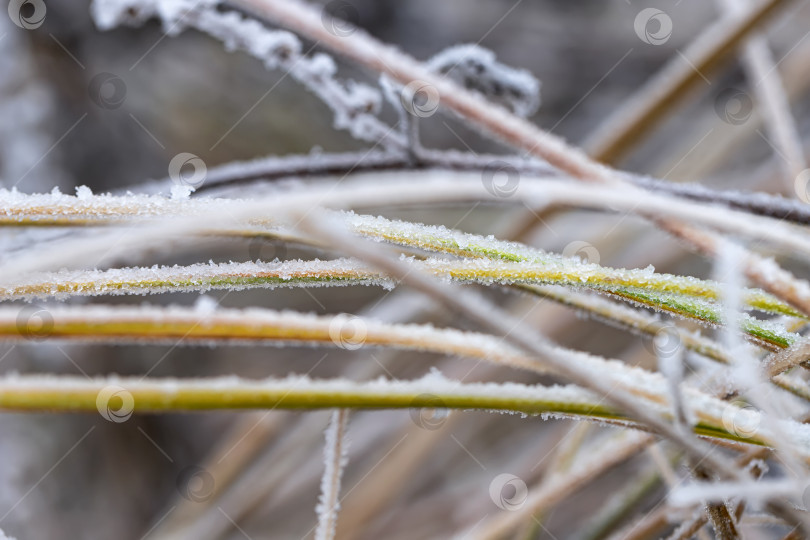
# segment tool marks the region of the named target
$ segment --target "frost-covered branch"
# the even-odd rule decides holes
[[[268,69],[283,69],[332,109],[335,129],[346,130],[357,139],[381,144],[391,149],[404,150],[407,143],[400,134],[377,117],[382,104],[379,91],[367,85],[350,80],[342,81],[336,78],[337,67],[332,57],[324,53],[307,54],[298,37],[287,31],[269,29],[256,20],[247,18],[237,11],[219,11],[220,0],[94,0],[92,7],[93,16],[99,28],[107,30],[123,24],[140,24],[153,16],[160,19],[167,34],[174,37],[187,28],[194,28],[222,41],[228,51],[241,50],[261,60]]]
[[[417,156],[411,157],[376,151],[265,157],[243,162],[235,162],[208,169],[205,182],[197,188],[196,194],[207,190],[228,188],[258,181],[270,181],[289,178],[329,176],[343,176],[372,171],[388,172],[405,170],[414,171],[426,170],[469,171],[484,173],[497,163],[516,173],[522,178],[558,178],[561,173],[541,160],[508,155],[476,154],[454,151],[438,151],[423,149]],[[810,208],[802,202],[771,194],[758,192],[752,193],[715,189],[697,184],[674,183],[631,173],[621,173],[625,180],[648,191],[663,193],[695,201],[721,205],[748,213],[803,225],[810,225]],[[138,187],[149,191],[166,190],[171,187],[165,182],[161,184],[145,184]]]

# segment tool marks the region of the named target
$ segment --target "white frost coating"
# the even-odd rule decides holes
[[[317,205],[337,208],[422,203],[438,203],[463,200],[492,200],[492,195],[482,186],[479,173],[468,173],[420,171],[417,177],[412,174],[376,172],[372,174],[359,173],[336,184],[307,185],[273,192],[270,196],[254,201],[222,200],[217,204],[230,205],[229,214],[245,219],[266,217],[282,210],[301,208],[303,212]],[[532,178],[522,178],[517,190],[507,202],[522,202],[539,208],[548,204],[562,204],[637,213],[642,209],[656,215],[675,217],[753,238],[767,241],[780,248],[793,251],[806,257],[810,256],[810,240],[777,220],[748,215],[735,211],[636,191],[630,192],[619,189]],[[135,200],[109,199],[106,205],[94,197],[100,208],[86,208],[85,212],[102,220],[106,206],[128,204],[133,217],[137,217],[139,203]],[[21,197],[16,201],[0,192],[0,216],[11,211],[19,213],[33,201]],[[782,270],[773,262],[757,265],[759,272],[773,282],[787,279]],[[810,287],[804,282],[798,282],[797,293],[810,299]],[[163,214],[176,215],[180,210],[164,206]],[[385,182],[386,190],[378,189],[381,182]],[[51,209],[51,213],[60,211],[58,207]],[[211,221],[207,220],[201,220],[201,226]],[[201,204],[206,200],[200,199],[195,202]],[[145,203],[154,205],[154,199]]]
[[[433,374],[417,379],[408,381],[380,378],[366,382],[358,382],[340,378],[317,380],[305,376],[293,375],[283,378],[271,378],[260,380],[246,379],[235,376],[191,379],[159,378],[144,379],[137,377],[101,376],[92,378],[50,375],[34,375],[11,373],[0,376],[0,392],[11,390],[41,389],[47,391],[94,389],[113,384],[123,387],[130,391],[157,391],[175,394],[192,390],[218,390],[225,393],[238,390],[249,393],[254,391],[285,392],[291,389],[295,392],[346,393],[370,396],[375,395],[414,396],[426,394],[465,397],[483,397],[506,402],[518,400],[591,406],[598,401],[592,393],[575,386],[556,386],[528,385],[516,383],[463,383]]]
[[[294,260],[270,262],[214,263],[167,267],[139,267],[84,271],[64,270],[52,273],[31,273],[20,279],[0,284],[0,299],[24,299],[47,298],[62,299],[72,296],[139,294],[158,294],[177,291],[242,290],[256,288],[347,286],[352,285],[379,286],[391,291],[396,282],[356,260],[342,259],[324,261],[316,260]],[[576,287],[581,285],[600,291],[612,289],[584,276],[576,281],[576,269],[565,265],[555,271],[554,264],[500,262],[487,259],[452,261],[429,258],[422,261],[406,258],[408,263],[439,278],[466,283],[495,284],[530,284],[559,283]],[[742,320],[765,328],[788,342],[794,341],[798,336],[787,331],[777,323],[758,320],[744,313]],[[721,309],[712,303],[689,297],[690,305],[721,320]],[[664,300],[678,296],[658,295]],[[611,269],[603,269],[609,276]]]
[[[474,44],[465,44],[450,47],[437,54],[426,62],[427,67],[433,71],[447,76],[461,86],[478,93],[491,100],[505,104],[517,115],[524,117],[532,115],[540,105],[540,83],[529,71],[508,66],[497,61],[494,52]]]
[[[76,187],[76,195],[77,199],[84,201],[92,199],[93,194],[92,190],[88,187],[83,185]]]
[[[325,465],[324,471],[321,481],[321,493],[315,510],[318,517],[318,523],[315,533],[315,540],[330,540],[334,538],[336,530],[337,517],[340,507],[339,493],[342,478],[348,459],[347,453],[348,447],[348,441],[346,437],[346,427],[349,413],[346,409],[334,411],[329,425],[325,433],[324,459]]]
[[[212,297],[206,295],[202,295],[195,301],[194,308],[195,312],[203,316],[210,315],[214,315],[218,309],[219,305],[216,299]]]
[[[191,194],[194,190],[194,187],[187,185],[175,184],[171,186],[170,196],[172,200],[185,200],[189,199]]]
[[[15,189],[0,189],[0,217],[11,221],[22,218],[37,220],[59,219],[64,221],[77,220],[105,221],[170,216],[205,216],[226,205],[237,205],[237,201],[226,199],[172,199],[155,195],[126,195],[94,194],[87,188],[83,186],[77,188],[77,196],[62,194],[56,187],[50,193],[34,194],[25,194]]]
[[[801,500],[801,495],[806,486],[805,482],[788,479],[776,479],[772,480],[757,480],[733,482],[691,483],[678,486],[671,491],[668,498],[671,505],[678,507],[686,507],[707,502],[720,502],[731,499],[742,500],[759,507],[770,500],[786,497]]]
[[[742,340],[738,331],[744,320],[740,312],[743,307],[743,297],[744,284],[741,268],[744,256],[742,249],[732,242],[724,240],[720,243],[718,256],[715,268],[715,277],[721,285],[721,304],[723,311],[723,319],[726,323],[722,335],[722,342],[733,361],[733,368],[731,372],[734,379],[735,386],[745,391],[752,389],[764,381],[762,375],[759,364],[746,343]]]
[[[62,299],[76,295],[156,294],[181,291],[240,290],[255,288],[340,286],[345,285],[375,285],[390,290],[394,285],[393,281],[352,259],[340,259],[325,261],[316,259],[261,262],[202,263],[185,266],[165,266],[137,267],[103,270],[66,270],[50,273],[32,274],[14,282],[10,287],[0,286],[0,299],[22,299],[47,298]]]
[[[151,17],[159,17],[168,35],[176,35],[189,26],[222,41],[228,51],[242,50],[264,62],[268,69],[284,69],[296,80],[317,96],[333,111],[335,128],[345,130],[358,139],[382,144],[391,148],[404,149],[406,145],[405,139],[376,116],[381,107],[381,94],[370,86],[352,81],[341,81],[335,78],[336,68],[334,61],[326,54],[320,53],[309,56],[303,54],[300,40],[291,32],[269,29],[254,19],[247,18],[235,11],[218,11],[219,0],[94,0],[91,10],[97,25],[104,30],[123,24],[139,24]]]
[[[723,318],[727,323],[722,334],[724,346],[733,360],[730,376],[734,387],[742,394],[746,395],[752,403],[764,411],[772,418],[787,417],[791,408],[785,396],[773,392],[763,368],[751,349],[743,340],[737,330],[745,323],[740,310],[743,306],[743,292],[744,282],[741,268],[745,258],[745,251],[733,242],[724,239],[719,242],[719,251],[715,271],[717,279],[722,283],[722,294]],[[781,458],[794,470],[801,470],[801,465],[792,447],[784,442],[790,440],[785,432],[786,426],[778,422],[774,422],[769,426],[773,433],[773,440]],[[752,426],[758,425],[759,419],[755,417]]]

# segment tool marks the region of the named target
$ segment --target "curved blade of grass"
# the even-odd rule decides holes
[[[576,386],[545,386],[510,383],[458,383],[433,373],[421,379],[413,381],[388,381],[383,379],[362,383],[342,379],[314,380],[299,375],[281,379],[247,380],[235,376],[192,380],[107,377],[90,379],[71,376],[11,375],[0,378],[0,409],[15,411],[99,412],[103,415],[113,407],[110,397],[117,394],[127,411],[115,410],[117,414],[236,409],[279,409],[308,410],[332,408],[370,409],[435,408],[439,402],[442,409],[483,410],[594,420],[636,428],[642,427],[603,403],[598,397]],[[722,417],[730,411],[744,415],[745,410],[724,402],[705,397],[718,403],[696,401],[692,406],[698,417],[695,433],[708,437],[768,446],[770,433],[764,428],[752,437],[744,437],[725,428]],[[790,421],[792,441],[805,459],[810,461],[810,449],[806,446],[810,437],[810,426]],[[649,407],[664,408],[651,402]]]
[[[541,373],[550,372],[542,358],[533,358],[521,353],[493,336],[450,329],[440,329],[427,325],[388,324],[346,315],[320,316],[255,308],[242,310],[144,306],[136,308],[116,306],[94,306],[35,308],[28,306],[20,310],[10,307],[0,308],[0,339],[21,341],[54,340],[117,344],[128,343],[208,344],[216,342],[237,344],[260,343],[281,345],[314,344],[345,348],[351,350],[366,346],[392,347],[473,358],[500,365]],[[639,397],[663,405],[669,403],[670,393],[668,384],[662,375],[627,365],[622,361],[609,360],[583,353],[570,351],[581,365]],[[725,406],[700,392],[686,389],[695,402],[713,403],[714,407]]]
[[[183,291],[206,291],[212,289],[234,290],[261,287],[266,288],[299,286],[375,285],[391,288],[396,282],[354,260],[338,259],[331,261],[292,261],[265,263],[260,262],[205,264],[186,266],[114,269],[103,271],[66,271],[29,276],[26,281],[0,288],[0,299],[62,298],[73,295],[142,294]],[[554,261],[550,264],[534,263],[503,263],[486,259],[470,261],[429,259],[424,261],[412,260],[411,264],[440,276],[467,283],[531,286],[548,284],[579,288],[590,288],[622,299],[711,325],[722,325],[722,309],[714,303],[681,294],[663,294],[624,284],[636,284],[637,280],[623,276],[614,280],[600,278],[593,273],[603,271],[599,266],[589,265],[587,271],[581,272],[577,265]],[[741,328],[754,342],[771,350],[778,350],[790,346],[798,337],[773,323],[761,321],[744,314]]]
[[[503,241],[439,227],[389,220],[385,218],[344,213],[348,227],[357,234],[398,245],[472,258],[485,258],[514,262],[528,262],[556,267],[562,272],[576,273],[571,278],[594,280],[607,284],[638,287],[645,290],[653,289],[663,293],[686,294],[709,299],[720,298],[720,288],[717,283],[686,276],[677,276],[636,269],[613,269],[585,263],[534,249],[519,243]],[[238,205],[239,201],[211,199],[194,199],[178,201],[152,196],[135,196],[119,197],[104,195],[81,198],[58,194],[24,195],[6,191],[4,212],[0,212],[0,225],[18,225],[36,223],[63,224],[75,219],[83,223],[98,223],[163,215],[188,215],[203,216],[215,209],[222,211],[228,205]],[[757,289],[746,289],[743,300],[750,306],[767,312],[797,317],[803,316],[800,312],[774,296]],[[247,234],[243,229],[229,232],[242,235]]]
[[[483,237],[436,226],[419,225],[378,217],[347,214],[347,219],[354,232],[372,239],[385,241],[398,245],[418,248],[429,251],[448,253],[467,258],[485,258],[513,262],[530,262],[540,266],[548,266],[549,270],[558,272],[572,283],[598,283],[603,286],[623,286],[668,293],[689,295],[714,300],[721,298],[721,288],[718,283],[692,277],[656,273],[650,269],[615,269],[547,253],[516,242],[499,241],[492,237]],[[747,305],[768,312],[803,318],[803,314],[775,297],[758,289],[745,289],[744,300]]]

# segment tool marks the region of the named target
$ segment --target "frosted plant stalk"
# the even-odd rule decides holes
[[[0,300],[48,298],[62,299],[72,296],[135,294],[154,294],[183,291],[236,290],[259,288],[370,285],[392,289],[397,282],[355,260],[343,259],[325,261],[317,260],[308,261],[298,260],[268,262],[214,263],[167,267],[129,268],[32,274],[7,286],[0,285]],[[499,262],[488,259],[452,261],[429,258],[423,261],[406,259],[408,264],[441,278],[463,283],[517,285],[530,292],[538,292],[534,287],[550,283],[574,288],[588,288],[628,301],[695,320],[704,325],[721,325],[724,321],[721,308],[699,296],[685,296],[712,290],[712,285],[697,280],[679,282],[677,277],[642,272],[636,277],[632,271],[610,269],[591,265],[583,270],[576,265],[557,259],[533,262]],[[747,337],[755,343],[770,350],[788,347],[800,338],[775,324],[742,313],[740,323]],[[748,292],[749,299],[756,304],[757,292]],[[678,289],[679,284],[687,288],[673,292],[667,289]]]
[[[219,203],[220,208],[244,219],[267,219],[275,208],[284,208],[292,205],[309,208],[315,205],[326,205],[333,208],[348,208],[427,203],[434,204],[463,201],[495,201],[501,203],[523,203],[538,209],[552,205],[562,205],[634,213],[646,208],[662,216],[683,219],[754,239],[766,241],[785,250],[810,257],[810,241],[791,227],[774,219],[749,215],[739,211],[654,194],[640,195],[640,201],[632,194],[618,189],[579,185],[566,182],[531,179],[522,180],[513,195],[506,199],[494,197],[482,184],[479,176],[471,173],[426,171],[418,173],[389,173],[359,174],[336,185],[309,186],[289,191],[278,192],[255,203],[236,200],[211,200],[181,201],[174,207],[158,197],[121,197],[99,196],[81,204],[64,195],[49,198],[45,195],[27,197],[12,192],[0,193],[0,201],[6,211],[0,213],[0,224],[10,225],[37,222],[44,224],[62,224],[74,219],[83,224],[108,222],[112,220],[137,219],[142,206],[147,216],[185,216],[192,212],[196,214]],[[210,230],[200,216],[201,229]],[[377,189],[381,181],[386,183],[386,190]]]
[[[379,236],[393,235],[392,239],[412,237],[411,246],[454,253],[458,255],[501,258],[509,260],[526,260],[547,261],[550,256],[514,243],[498,242],[491,238],[485,239],[436,227],[428,227],[388,221],[381,218],[365,218],[355,217],[351,226],[358,232]],[[281,194],[257,203],[242,201],[222,201],[219,207],[225,217],[203,216],[204,211],[217,203],[211,200],[196,205],[185,201],[177,208],[183,218],[167,231],[162,223],[152,228],[152,233],[164,239],[167,235],[178,236],[184,233],[215,230],[219,227],[229,230],[239,230],[236,220],[267,219],[274,209],[280,212],[286,208],[297,207],[308,209],[324,200],[325,192],[315,191],[299,194]],[[133,207],[127,208],[128,201],[101,195],[98,199],[83,201],[78,206],[102,220],[107,213],[138,212],[139,202]],[[32,213],[47,215],[47,208],[43,203],[8,191],[9,206],[5,212],[10,215],[10,222],[19,222],[22,216]],[[91,240],[69,241],[71,255],[80,250],[87,253],[106,251],[121,241],[117,234],[108,239],[94,238],[90,247]],[[391,186],[385,192],[394,194],[400,201],[408,199],[405,191],[420,193],[420,197],[424,197],[425,186],[412,183]],[[145,211],[160,212],[166,199],[151,197]],[[345,183],[328,196],[338,206],[342,205],[341,191],[350,187]],[[20,272],[33,270],[37,267],[24,264],[25,256],[17,256],[14,264]],[[59,204],[72,208],[78,202],[60,194],[55,197]],[[606,193],[595,193],[602,200],[601,205],[614,203],[617,196]],[[468,182],[456,182],[448,186],[448,192],[459,193]],[[369,191],[364,182],[351,190],[359,196]],[[70,261],[64,252],[61,259],[52,254],[53,264]],[[560,183],[558,193],[572,192],[572,187]],[[149,233],[147,229],[136,231],[145,237],[141,240],[148,245]],[[669,277],[668,280],[679,280],[683,285],[693,281],[688,278]],[[538,198],[550,195],[549,190],[545,189],[538,193]],[[795,291],[810,296],[810,287]],[[190,210],[197,219],[183,216]],[[549,183],[543,183],[537,187],[549,188]],[[132,233],[134,242],[141,235]],[[13,274],[12,269],[7,267],[8,274]],[[486,192],[481,186],[478,192]],[[101,208],[92,208],[100,203]],[[597,189],[586,190],[592,193]],[[280,219],[281,213],[274,216]]]
[[[310,55],[302,51],[302,44],[294,34],[286,31],[269,29],[256,20],[246,18],[236,11],[218,11],[220,0],[94,0],[92,7],[93,16],[99,28],[107,30],[122,24],[139,24],[151,17],[159,17],[168,35],[175,36],[189,26],[222,41],[228,51],[241,50],[261,60],[268,69],[283,69],[332,109],[335,128],[345,130],[358,139],[382,144],[393,149],[404,150],[405,142],[397,132],[376,117],[381,105],[381,96],[375,88],[353,81],[341,81],[336,78],[337,66],[332,58],[323,52]]]
[[[346,428],[350,412],[346,409],[340,409],[333,412],[330,422],[325,434],[324,458],[325,466],[322,478],[320,499],[316,509],[318,520],[315,536],[315,540],[332,540],[335,536],[337,519],[340,506],[339,496],[342,476],[347,462],[347,449]]]

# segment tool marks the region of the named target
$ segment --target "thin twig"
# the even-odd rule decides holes
[[[599,452],[589,452],[567,472],[553,474],[539,488],[530,490],[528,498],[523,506],[515,511],[497,514],[472,530],[467,537],[480,540],[502,538],[521,523],[560,500],[570,495],[584,484],[591,481],[597,476],[632,457],[653,441],[651,437],[627,434],[601,448]]]
[[[764,34],[758,33],[751,36],[744,45],[742,58],[749,83],[755,94],[758,102],[764,106],[764,116],[775,147],[775,153],[783,171],[783,192],[796,196],[795,180],[806,167],[802,142],[797,127],[790,110],[790,105],[773,59],[767,39]],[[749,3],[747,0],[720,0],[719,2],[727,14],[736,14],[744,11]]]
[[[342,177],[363,172],[388,172],[406,170],[423,170],[474,171],[482,173],[497,163],[517,172],[521,178],[557,178],[561,174],[542,161],[507,155],[473,154],[451,151],[440,152],[424,150],[416,160],[386,152],[346,153],[268,157],[247,162],[236,162],[221,166],[209,168],[205,181],[195,192],[199,193],[208,190],[225,189],[259,181],[272,181],[289,178],[332,176]],[[719,204],[754,214],[803,225],[810,225],[810,209],[806,204],[765,193],[747,193],[715,189],[695,184],[678,184],[625,172],[623,177],[629,182],[650,191],[669,194],[696,201]],[[154,184],[138,185],[138,192],[166,191],[172,185],[169,180]]]
[[[346,462],[346,427],[350,411],[343,409],[334,411],[325,435],[324,459],[325,467],[321,484],[321,494],[317,508],[318,520],[315,536],[315,540],[333,540],[335,536],[338,513],[340,508],[339,498],[341,481]]]
[[[604,163],[615,164],[625,155],[673,110],[673,105],[730,59],[746,38],[788,4],[790,0],[762,0],[741,16],[727,16],[711,25],[681,53],[675,57],[634,95],[626,100],[624,106],[620,107],[592,133],[584,145],[595,159]]]

